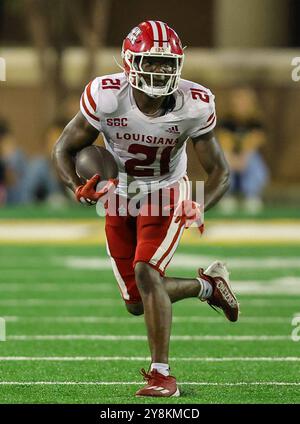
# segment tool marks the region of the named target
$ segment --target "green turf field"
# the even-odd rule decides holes
[[[143,318],[130,316],[125,310],[103,246],[0,246],[0,316],[6,319],[7,342],[0,342],[0,403],[187,403],[300,403],[300,342],[291,340],[291,334],[300,335],[292,321],[294,315],[300,314],[300,246],[204,247],[181,247],[169,270],[169,275],[194,276],[197,265],[206,266],[212,258],[225,258],[231,270],[231,277],[238,294],[242,312],[240,321],[232,325],[205,304],[191,298],[174,305],[173,338],[171,344],[171,370],[180,383],[182,397],[172,399],[135,399],[134,392],[143,384],[139,371],[141,367],[148,368],[149,357]]]

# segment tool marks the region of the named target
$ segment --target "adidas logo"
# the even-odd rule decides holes
[[[166,132],[173,134],[180,134],[180,132],[177,125],[173,126],[167,129]]]
[[[163,394],[167,394],[171,391],[163,387],[155,386],[150,386],[145,389],[149,390],[153,390],[158,391]]]

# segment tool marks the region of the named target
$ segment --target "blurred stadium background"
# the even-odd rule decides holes
[[[0,56],[6,60],[6,81],[0,81],[0,315],[7,320],[7,341],[0,344],[0,402],[133,402],[129,390],[136,381],[139,365],[146,366],[147,350],[143,320],[126,316],[105,254],[103,222],[94,209],[79,206],[58,182],[51,167],[50,151],[64,126],[79,109],[79,98],[87,82],[96,75],[119,72],[113,56],[119,61],[122,41],[132,27],[145,19],[159,19],[174,27],[187,47],[183,76],[210,88],[216,96],[218,119],[218,134],[234,173],[235,191],[206,215],[206,233],[201,240],[193,230],[186,231],[182,244],[170,268],[170,273],[193,276],[197,266],[206,266],[212,258],[221,257],[227,260],[235,287],[241,299],[242,313],[240,324],[232,327],[194,300],[175,306],[172,353],[174,374],[186,384],[183,397],[176,402],[274,402],[299,403],[299,333],[296,326],[300,307],[300,166],[300,123],[299,116],[300,94],[300,26],[300,2],[295,0],[203,0],[142,2],[137,0],[0,0]],[[195,181],[205,177],[188,145],[190,178]],[[109,386],[110,381],[124,381],[124,387]],[[73,387],[59,387],[69,381],[73,381]],[[95,382],[88,387],[77,382]]]

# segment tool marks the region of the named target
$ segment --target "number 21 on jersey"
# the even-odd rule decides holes
[[[125,164],[125,169],[126,173],[132,176],[154,176],[155,168],[150,166],[154,164],[154,162],[159,161],[159,175],[163,175],[169,172],[169,166],[172,149],[175,147],[171,146],[166,147],[161,150],[162,148],[157,146],[153,147],[144,145],[137,144],[133,144],[129,146],[128,152],[134,154],[141,154],[145,155],[145,159],[134,158],[127,160]]]

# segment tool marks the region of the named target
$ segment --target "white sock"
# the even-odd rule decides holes
[[[211,284],[207,281],[203,279],[199,278],[196,279],[199,281],[200,286],[200,290],[198,296],[201,300],[205,300],[211,296],[212,294],[213,289]]]
[[[158,370],[157,371],[165,376],[169,376],[170,375],[169,370],[169,365],[164,363],[152,363],[151,366],[151,372],[154,369]]]

